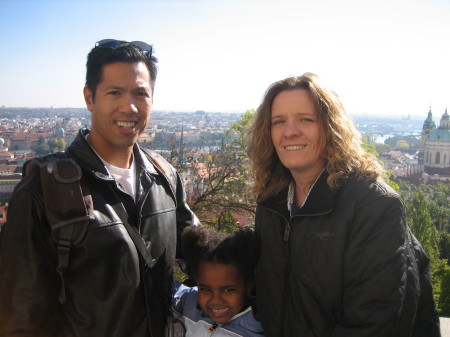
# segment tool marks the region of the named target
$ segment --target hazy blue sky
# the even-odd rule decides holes
[[[337,90],[350,113],[414,115],[425,115],[431,105],[434,116],[441,116],[450,102],[450,1],[426,0],[345,0],[341,1],[323,0],[211,0],[207,1],[187,0],[122,1],[48,0],[0,0],[0,106],[53,107],[84,107],[83,91],[86,55],[98,40],[109,38],[145,41],[153,45],[160,63],[154,98],[154,110],[191,111],[243,111],[257,107],[265,90],[272,82],[291,75],[314,72],[327,80]]]

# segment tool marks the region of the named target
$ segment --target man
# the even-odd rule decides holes
[[[184,191],[180,180],[174,169],[161,158],[155,159],[136,144],[140,134],[146,129],[149,121],[157,69],[151,46],[143,42],[129,42],[114,40],[103,40],[98,42],[88,55],[86,81],[84,95],[87,107],[92,114],[92,130],[82,129],[65,153],[81,167],[83,194],[88,189],[93,205],[92,218],[77,240],[71,244],[67,267],[61,269],[61,247],[55,244],[55,234],[49,225],[43,197],[50,187],[40,182],[39,170],[28,170],[11,198],[7,222],[1,234],[0,249],[0,336],[96,336],[122,336],[163,337],[178,237],[185,226],[199,224],[198,220],[186,204]]]

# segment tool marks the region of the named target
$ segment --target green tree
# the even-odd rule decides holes
[[[424,193],[420,192],[415,194],[412,200],[406,203],[408,222],[413,233],[422,245],[430,260],[430,267],[432,279],[432,285],[436,303],[439,303],[439,299],[442,292],[442,283],[445,272],[447,261],[439,258],[439,234],[436,228],[432,223],[428,207],[428,202]]]
[[[387,144],[377,144],[379,143],[375,144],[376,151],[381,155],[382,155],[391,151],[391,147]]]
[[[65,150],[67,146],[67,142],[62,138],[58,140],[57,150],[59,151],[63,151]]]
[[[65,140],[64,139],[60,139],[54,138],[56,139],[52,139],[48,144],[51,152],[57,152],[64,151],[67,145]]]
[[[401,150],[405,150],[409,149],[409,145],[406,141],[406,140],[401,139],[403,140],[398,140],[395,145],[395,149]]]
[[[46,142],[39,144],[37,148],[34,149],[37,154],[40,155],[44,155],[50,153],[50,149],[48,143]]]
[[[450,317],[450,267],[446,266],[448,267],[444,270],[442,278],[441,295],[439,299],[438,308],[439,306],[439,312],[441,316]]]
[[[373,154],[375,157],[379,158],[379,153],[375,144],[374,143],[368,144],[367,142],[367,138],[364,138],[363,136],[363,148],[364,148],[366,152]],[[394,190],[399,191],[400,188],[398,184],[389,178],[391,177],[391,171],[386,171],[387,184],[389,184]]]
[[[204,148],[209,147],[208,151],[189,148],[174,141],[170,149],[170,154],[166,157],[176,168],[181,175],[186,177],[185,184],[188,196],[188,203],[203,224],[223,231],[228,232],[237,226],[236,216],[242,216],[250,220],[254,218],[256,203],[252,191],[252,179],[249,161],[246,151],[246,133],[247,127],[253,117],[254,111],[246,111],[240,120],[234,123],[225,133],[225,138],[218,148],[211,149],[209,142],[205,142]]]
[[[439,247],[440,254],[440,258],[445,259],[447,260],[449,267],[450,265],[450,233],[445,232],[441,232],[440,234]]]
[[[217,227],[218,230],[223,232],[230,233],[234,232],[238,227],[238,224],[233,215],[230,209],[226,209],[219,217]]]
[[[375,144],[373,143],[370,144],[365,141],[364,142],[364,137],[363,140],[363,147],[366,151],[367,152],[372,154],[378,158],[379,157],[379,153],[377,151]]]
[[[436,185],[427,185],[423,184],[419,186],[423,189],[429,188],[428,192],[424,192],[429,196],[430,202],[430,214],[432,218],[434,224],[438,230],[446,232],[450,232],[450,227],[449,223],[450,219],[450,209],[449,205],[450,195],[450,184],[437,183]]]

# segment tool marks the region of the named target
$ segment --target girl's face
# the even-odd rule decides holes
[[[239,273],[238,269],[234,265],[230,264],[200,262],[198,270],[197,280],[198,290],[198,303],[205,313],[216,323],[223,324],[229,321],[232,317],[241,312],[244,306],[246,294],[251,290]]]

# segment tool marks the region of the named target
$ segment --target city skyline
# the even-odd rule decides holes
[[[0,106],[15,107],[84,107],[82,92],[84,81],[86,55],[98,39],[109,38],[146,41],[154,46],[156,56],[159,60],[159,72],[156,84],[153,109],[157,110],[180,111],[207,111],[242,112],[249,109],[256,109],[266,89],[272,82],[291,75],[299,75],[308,71],[316,73],[328,82],[337,90],[350,114],[410,115],[423,116],[431,108],[435,116],[441,116],[450,102],[450,19],[450,0],[397,0],[365,1],[347,0],[336,2],[324,0],[312,1],[228,0],[112,1],[0,0],[0,42],[4,49],[0,56],[0,90],[2,94]]]

